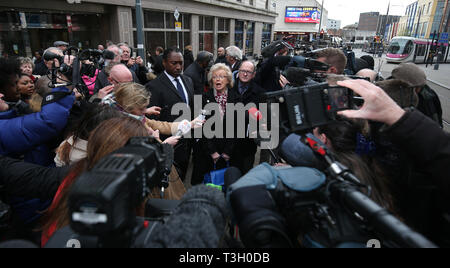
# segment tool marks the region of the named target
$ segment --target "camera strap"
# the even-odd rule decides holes
[[[42,107],[49,104],[56,102],[72,94],[71,92],[64,92],[58,91],[60,92],[53,92],[46,94],[43,98],[42,103]]]

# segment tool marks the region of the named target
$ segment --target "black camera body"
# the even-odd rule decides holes
[[[300,87],[291,87],[287,86],[284,90],[270,93],[266,93],[267,102],[269,107],[273,104],[277,103],[281,105],[280,109],[281,125],[285,127],[288,133],[297,133],[330,123],[336,120],[336,112],[353,108],[353,91],[343,87],[331,86],[327,83],[321,83],[316,85]]]
[[[104,158],[90,171],[83,173],[74,184],[69,195],[69,213],[71,217],[71,228],[76,232],[83,235],[96,236],[107,239],[114,233],[116,238],[126,234],[123,230],[131,230],[135,224],[136,216],[134,212],[137,207],[143,203],[153,187],[159,186],[168,187],[168,176],[171,170],[173,155],[173,149],[168,145],[158,143],[155,139],[147,137],[145,138],[132,138],[127,145]]]

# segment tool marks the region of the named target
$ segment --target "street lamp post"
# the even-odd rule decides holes
[[[137,40],[137,53],[145,62],[146,56],[145,58],[144,43],[143,23],[142,3],[141,0],[136,0],[136,8],[135,6],[136,12],[136,20]]]
[[[322,22],[322,18],[324,13],[323,10],[324,4],[324,0],[322,0],[321,10],[320,19],[319,27],[318,31],[319,35],[321,32]]]

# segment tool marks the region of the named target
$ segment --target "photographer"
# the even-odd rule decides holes
[[[444,247],[448,247],[450,239],[449,228],[450,224],[447,218],[450,211],[449,206],[450,182],[448,178],[450,163],[450,137],[435,123],[417,110],[405,111],[392,100],[378,87],[366,81],[344,81],[337,84],[350,88],[363,97],[365,102],[362,108],[356,111],[345,111],[340,114],[349,118],[361,118],[381,122],[387,126],[382,131],[391,138],[392,142],[411,158],[415,170],[419,170],[425,175],[421,177],[423,181],[408,182],[408,188],[401,189],[408,196],[415,192],[409,192],[419,185],[428,184],[434,185],[431,204],[426,201],[425,191],[416,191],[417,195],[410,197],[417,201],[422,206],[432,205],[427,211],[427,218],[419,217],[416,207],[406,215],[405,220],[411,222],[435,242]],[[410,207],[409,203],[404,205]]]
[[[67,87],[61,86],[53,89],[51,93],[46,96],[45,100],[42,104],[42,111],[18,117],[15,110],[4,111],[0,116],[0,130],[0,154],[2,155],[20,159],[23,157],[27,162],[39,164],[45,166],[49,166],[53,164],[52,160],[53,156],[47,143],[59,135],[67,123],[68,118],[75,99],[73,93]],[[41,211],[48,206],[48,202],[37,199],[27,200],[18,196],[11,196],[8,201],[12,207],[18,223],[25,233],[32,229],[35,222],[39,216],[35,211]],[[0,76],[4,78],[0,86],[1,91],[6,92],[11,100],[11,98],[17,90],[13,90],[12,87],[18,79],[18,64],[10,62],[0,58]],[[54,79],[60,83],[69,80],[64,74],[57,72],[57,78]],[[57,59],[54,59],[54,66],[59,67],[61,62]],[[63,57],[62,53],[57,50],[59,57]]]
[[[50,140],[58,135],[66,125],[68,116],[75,99],[70,90],[65,87],[54,88],[52,93],[54,97],[43,103],[42,112],[31,114],[21,117],[16,117],[16,111],[5,111],[1,118],[8,114],[9,119],[5,120],[0,120],[0,128],[5,131],[0,131],[0,154],[7,155],[27,154],[27,152],[32,152],[33,148]],[[0,62],[0,75],[4,79],[0,85],[0,92],[5,92],[4,96],[6,101],[15,101],[14,96],[12,92],[16,92],[16,97],[20,96],[15,86],[18,76],[18,65],[1,59]],[[63,74],[59,74],[59,79],[68,80]],[[17,70],[16,74],[13,70]],[[3,69],[8,67],[8,70]]]
[[[144,61],[140,56],[136,57],[131,55],[132,51],[128,44],[124,43],[119,43],[118,46],[122,51],[121,60],[120,62],[128,67],[130,71],[136,75],[139,80],[140,81],[134,81],[140,83],[144,85],[148,82],[146,78],[146,74],[148,73],[147,67],[146,69]]]

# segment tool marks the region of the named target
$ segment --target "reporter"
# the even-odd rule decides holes
[[[56,150],[55,164],[59,167],[71,165],[85,158],[87,153],[87,146],[90,133],[101,123],[109,119],[123,116],[121,113],[114,109],[107,106],[100,105],[96,105],[89,108],[72,128],[73,130],[69,137],[64,140]]]
[[[150,102],[150,95],[143,85],[133,83],[122,83],[117,89],[109,98],[103,100],[103,102],[112,106],[123,112],[125,114],[141,121],[148,130],[151,135],[155,134],[155,137],[159,139],[159,134],[170,136],[177,132],[179,123],[175,122],[174,123],[158,121],[149,119],[144,115],[149,115],[160,112],[158,107],[147,108]],[[175,146],[181,137],[173,136],[165,140],[163,143],[167,143]],[[191,122],[191,128],[196,128],[196,122],[195,120]]]
[[[43,227],[42,246],[45,244],[55,231],[69,224],[69,217],[67,204],[68,198],[68,194],[72,185],[83,172],[91,170],[102,158],[125,145],[131,137],[144,137],[149,136],[148,132],[143,125],[139,121],[129,117],[123,117],[119,118],[113,118],[103,122],[91,133],[89,139],[86,158],[73,165],[67,176],[59,187],[57,192],[43,222]],[[176,186],[172,179],[170,181],[171,185],[166,193],[166,199],[179,199],[186,189],[182,189],[182,194],[175,192],[181,188],[174,189]],[[172,168],[171,179],[174,171]]]

